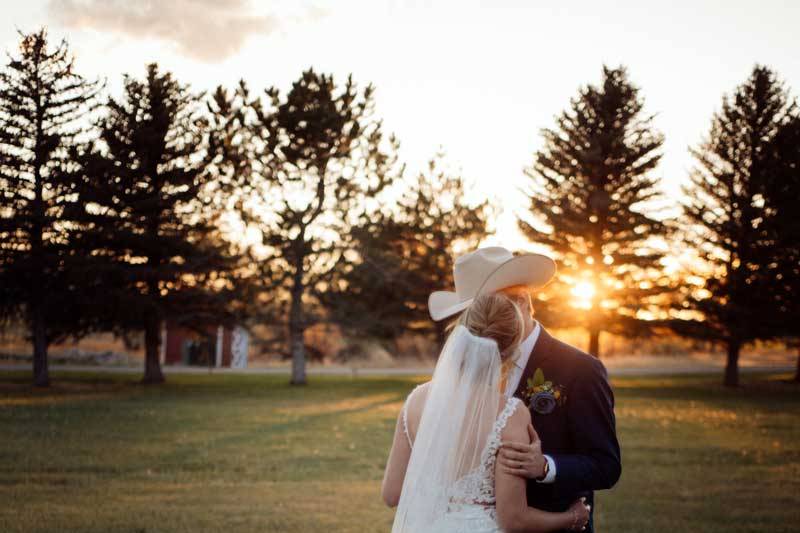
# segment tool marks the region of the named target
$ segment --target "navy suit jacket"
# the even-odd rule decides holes
[[[615,428],[614,397],[604,365],[596,358],[553,337],[542,327],[514,395],[526,402],[531,412],[533,424],[541,440],[543,453],[551,456],[556,464],[556,477],[554,483],[546,484],[530,480],[527,484],[527,498],[530,506],[549,511],[563,512],[578,498],[584,495],[594,511],[593,491],[611,488],[619,479],[621,472],[621,454]],[[532,409],[525,394],[527,379],[532,378],[537,369],[541,369],[547,381],[563,386],[567,398],[549,414],[541,414]],[[593,517],[591,517],[585,532],[593,533]]]

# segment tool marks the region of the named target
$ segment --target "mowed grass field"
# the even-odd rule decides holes
[[[289,387],[286,377],[255,375],[172,375],[165,386],[138,386],[135,376],[56,374],[52,390],[33,390],[27,385],[28,375],[0,372],[0,532],[312,532],[317,531],[370,532],[390,531],[393,512],[382,505],[378,490],[397,414],[407,393],[424,378],[373,378],[311,377],[308,387]],[[800,387],[784,382],[789,376],[746,376],[741,390],[723,390],[718,376],[668,378],[616,379],[618,430],[623,450],[623,472],[620,484],[596,498],[596,523],[599,532],[800,532]]]

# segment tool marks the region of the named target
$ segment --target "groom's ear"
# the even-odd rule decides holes
[[[533,291],[529,290],[527,293],[528,304],[530,315],[533,318],[535,315],[535,309],[533,303]]]
[[[534,317],[535,312],[533,305],[533,290],[526,286],[521,285],[517,285],[500,290],[510,297],[521,306],[527,307],[530,317]]]
[[[526,306],[527,306],[530,317],[533,318],[535,314],[535,310],[533,305],[534,293],[533,289],[526,287],[525,286],[521,292],[520,296]]]

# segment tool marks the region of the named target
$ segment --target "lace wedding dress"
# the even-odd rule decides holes
[[[480,462],[477,467],[455,481],[447,490],[447,508],[430,526],[428,531],[440,533],[500,533],[501,529],[497,522],[495,493],[494,488],[496,455],[501,443],[501,433],[509,418],[521,402],[518,398],[510,397],[490,430],[480,457]],[[408,399],[403,408],[403,425],[407,439],[413,450],[413,443],[408,431],[407,415]],[[419,386],[409,396],[414,395]]]

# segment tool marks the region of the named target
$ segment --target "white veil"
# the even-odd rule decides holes
[[[435,368],[410,457],[392,530],[393,533],[419,533],[433,530],[434,523],[447,511],[450,489],[458,479],[479,466],[487,438],[497,418],[500,400],[501,357],[495,340],[474,335],[464,325],[457,325],[449,335]]]

